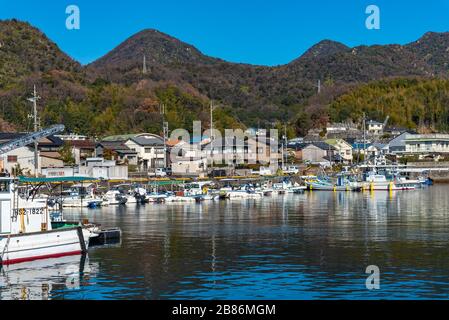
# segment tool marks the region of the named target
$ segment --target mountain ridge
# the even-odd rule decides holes
[[[270,126],[275,122],[291,122],[312,103],[317,91],[317,81],[321,80],[322,90],[332,96],[351,86],[377,80],[400,77],[447,78],[449,74],[447,61],[449,61],[449,33],[428,32],[415,41],[404,45],[397,44],[348,47],[344,44],[333,40],[323,40],[311,47],[299,57],[286,64],[275,66],[265,66],[230,62],[204,54],[194,46],[154,29],[145,29],[131,36],[103,56],[86,66],[82,66],[63,52],[39,30],[29,24],[15,20],[0,21],[0,46],[3,41],[9,45],[0,49],[0,101],[0,106],[12,114],[3,118],[7,121],[26,121],[25,112],[27,106],[22,101],[26,96],[26,92],[33,83],[37,83],[43,98],[41,103],[59,106],[51,112],[51,120],[59,119],[55,110],[67,112],[72,104],[82,105],[83,112],[90,110],[97,116],[111,117],[123,113],[130,117],[129,124],[120,126],[120,130],[129,125],[149,125],[147,112],[156,112],[157,104],[168,97],[189,101],[194,106],[190,111],[205,119],[204,113],[210,100],[215,100],[238,122],[250,126],[260,125]],[[113,108],[106,103],[110,98],[102,95],[109,90],[125,95],[122,106],[118,105]],[[317,114],[315,121],[324,122],[327,116]],[[147,72],[143,73],[143,59],[145,55]],[[180,114],[177,119],[182,122],[187,118]],[[176,100],[168,100],[167,104],[177,104]],[[85,105],[88,100],[93,106]],[[102,103],[97,96],[106,101]],[[176,88],[177,93],[169,88]],[[173,108],[179,110],[180,106]]]

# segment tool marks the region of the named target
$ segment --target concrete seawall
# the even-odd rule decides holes
[[[434,180],[435,183],[449,183],[449,162],[410,162],[409,161],[408,166],[418,168],[430,168],[432,169],[429,174],[429,177]]]

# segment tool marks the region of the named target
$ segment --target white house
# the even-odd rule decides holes
[[[166,161],[165,149],[164,142],[163,138],[157,135],[145,133],[146,134],[139,134],[132,137],[128,138],[124,144],[129,148],[137,152],[139,170],[144,171],[148,171],[153,170],[157,168],[164,168],[166,165],[165,161]]]
[[[382,135],[383,133],[383,127],[384,127],[383,123],[371,120],[366,123],[366,127],[368,134],[375,135]]]
[[[352,162],[353,158],[353,149],[351,145],[349,143],[342,139],[330,139],[325,141],[328,144],[334,147],[335,149],[335,153],[339,155],[345,162]]]
[[[449,134],[420,134],[412,135],[414,134],[409,134],[405,136],[405,153],[410,154],[430,154],[434,153],[443,154],[449,153]]]

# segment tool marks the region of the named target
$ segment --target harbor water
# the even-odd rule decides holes
[[[449,298],[449,185],[436,185],[412,191],[360,193],[344,192],[307,192],[303,194],[276,195],[258,199],[213,201],[200,203],[177,203],[116,206],[93,209],[73,209],[64,211],[67,220],[87,218],[106,227],[121,227],[123,237],[119,243],[103,247],[92,247],[87,256],[76,256],[31,262],[5,267],[0,272],[0,299],[428,299]],[[371,264],[380,269],[380,287],[376,290],[367,290],[365,269]]]

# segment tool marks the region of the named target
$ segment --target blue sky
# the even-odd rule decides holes
[[[324,39],[336,40],[350,46],[365,44],[407,43],[415,40],[428,31],[449,31],[449,0],[434,0],[420,1],[390,0],[322,0],[318,1],[294,0],[148,0],[107,1],[103,0],[36,0],[32,1],[12,0],[0,0],[0,19],[14,18],[27,21],[41,29],[68,54],[82,63],[88,63],[105,54],[133,34],[145,28],[154,28],[194,45],[204,53],[230,61],[266,65],[275,65],[287,63],[298,57],[312,45]],[[371,4],[377,5],[381,11],[381,30],[368,30],[365,26],[365,8]],[[66,15],[65,10],[67,6],[74,4],[80,8],[81,18],[81,30],[67,30],[65,26]]]

